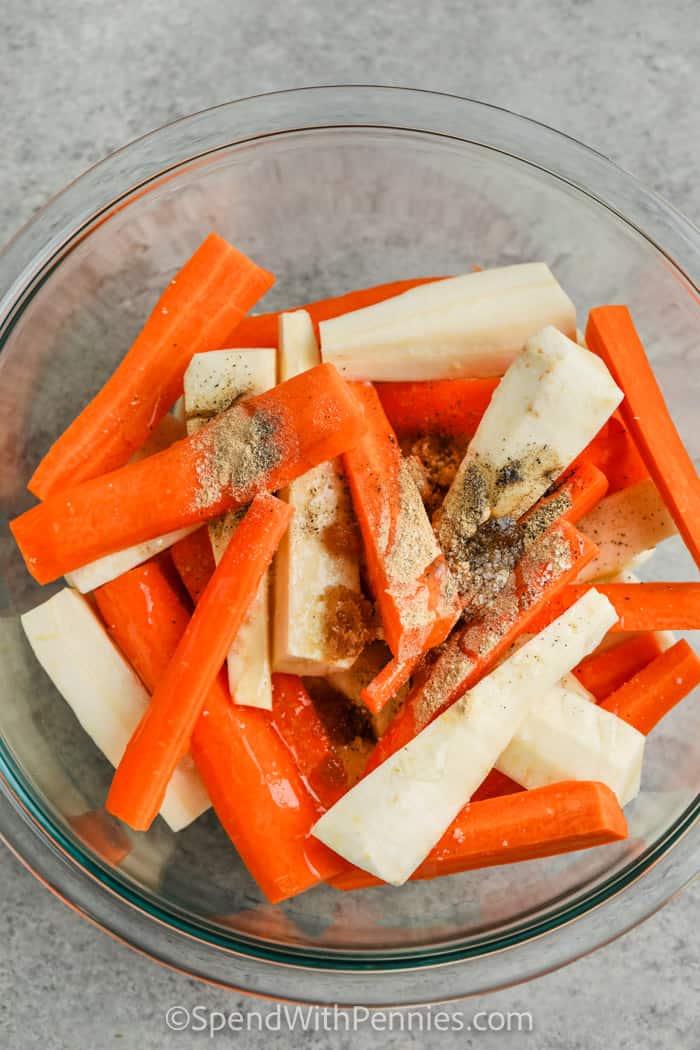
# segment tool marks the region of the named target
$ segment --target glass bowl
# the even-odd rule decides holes
[[[547,127],[475,101],[415,91],[355,86],[300,90],[242,100],[181,120],[134,143],[93,168],[48,204],[9,245],[0,260],[2,574],[0,639],[0,830],[11,848],[54,892],[112,934],[170,966],[232,988],[285,999],[344,1004],[406,1004],[462,997],[535,976],[596,947],[648,916],[697,873],[700,773],[700,707],[688,698],[655,732],[649,744],[642,793],[629,809],[630,837],[625,842],[567,856],[457,875],[438,882],[342,894],[324,886],[274,908],[262,899],[211,813],[176,837],[158,820],[147,836],[129,832],[130,852],[119,864],[99,819],[111,772],[32,657],[17,616],[51,594],[31,581],[9,536],[6,520],[31,505],[24,486],[39,457],[108,375],[137,332],[159,291],[212,228],[278,275],[264,307],[288,306],[351,288],[413,275],[439,274],[536,259],[547,260],[584,315],[591,305],[612,300],[630,304],[690,453],[700,454],[700,433],[694,424],[700,384],[696,361],[700,316],[694,282],[700,270],[700,236],[686,220],[605,158]],[[693,578],[693,563],[675,540],[649,566],[656,578]],[[75,819],[93,811],[92,823]]]

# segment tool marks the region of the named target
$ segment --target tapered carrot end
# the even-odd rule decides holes
[[[591,821],[605,837],[605,841],[616,841],[626,838],[628,834],[627,820],[615,794],[606,784],[594,782],[589,785],[592,796],[592,803],[595,807],[594,817]]]

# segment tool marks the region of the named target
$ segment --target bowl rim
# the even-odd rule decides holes
[[[237,958],[247,971],[245,983],[212,977],[202,962],[185,970],[195,976],[241,990],[294,1001],[337,1002],[325,980],[321,999],[300,999],[292,981],[305,971],[328,976],[341,973],[353,992],[351,1003],[405,1005],[454,999],[539,975],[607,942],[653,913],[698,872],[689,841],[700,816],[700,799],[696,799],[651,846],[602,885],[504,938],[487,938],[476,949],[468,947],[396,953],[383,960],[381,953],[277,949],[263,948],[261,939],[218,935],[202,924],[164,913],[144,894],[136,893],[61,829],[34,796],[0,738],[0,835],[37,877],[82,914],[127,943],[179,970],[181,954],[165,951],[158,935],[165,927],[184,949],[196,943]],[[568,184],[614,214],[653,245],[665,257],[691,293],[698,288],[693,276],[700,267],[700,233],[682,214],[601,153],[546,125],[498,106],[454,95],[381,85],[338,85],[291,89],[251,96],[184,116],[138,138],[97,163],[54,196],[11,238],[0,255],[0,287],[7,289],[0,301],[0,348],[36,291],[74,245],[137,195],[185,165],[254,140],[320,128],[382,128],[433,134],[503,152]],[[511,965],[489,970],[473,989],[461,990],[471,963],[484,964],[507,953]],[[624,889],[645,877],[645,907],[619,906]],[[407,973],[434,975],[418,999],[408,990]],[[523,950],[547,937],[553,949],[534,962]],[[126,906],[154,928],[136,932],[122,911]],[[564,948],[560,937],[574,922],[581,946]],[[457,967],[465,974],[447,986],[443,974]],[[115,193],[114,182],[128,182],[127,188]],[[201,125],[210,121],[215,125],[207,134]],[[591,921],[605,910],[605,923]],[[585,184],[574,177],[585,169]],[[195,152],[182,156],[183,145]],[[274,967],[273,981],[264,969]],[[379,980],[381,992],[370,986]]]

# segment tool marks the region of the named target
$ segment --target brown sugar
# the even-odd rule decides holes
[[[373,630],[374,612],[372,604],[360,593],[341,584],[326,588],[323,594],[324,612],[323,622],[324,650],[331,661],[356,656],[375,635]]]
[[[407,461],[410,465],[428,513],[431,516],[442,503],[446,493],[453,481],[465,452],[466,442],[457,438],[438,434],[428,434],[411,443],[408,452]]]

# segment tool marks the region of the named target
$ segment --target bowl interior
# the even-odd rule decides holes
[[[352,288],[406,276],[463,272],[475,264],[490,266],[537,259],[546,260],[576,302],[582,321],[591,304],[627,301],[635,315],[676,420],[693,456],[700,456],[700,434],[694,423],[700,376],[689,364],[697,343],[698,309],[672,263],[650,240],[590,196],[537,167],[485,146],[438,135],[377,127],[310,129],[246,141],[183,165],[124,200],[44,271],[6,336],[0,363],[0,387],[5,408],[0,439],[4,569],[0,593],[0,758],[48,826],[58,827],[78,859],[86,851],[122,893],[140,896],[175,922],[185,919],[220,936],[328,958],[426,957],[449,946],[471,946],[478,951],[505,934],[520,937],[561,908],[590,899],[666,836],[700,789],[700,709],[690,699],[669,716],[649,740],[642,793],[629,810],[630,838],[625,843],[548,860],[454,876],[440,882],[344,894],[322,887],[274,908],[262,898],[211,813],[176,837],[160,820],[146,836],[128,831],[130,854],[115,869],[75,827],[77,815],[102,807],[112,773],[35,661],[19,627],[18,614],[48,597],[57,586],[41,589],[30,580],[9,537],[6,521],[31,504],[23,486],[42,453],[97,389],[130,344],[162,287],[212,228],[278,275],[263,307],[285,307]],[[693,578],[693,563],[675,539],[660,550],[645,575],[658,579]]]

